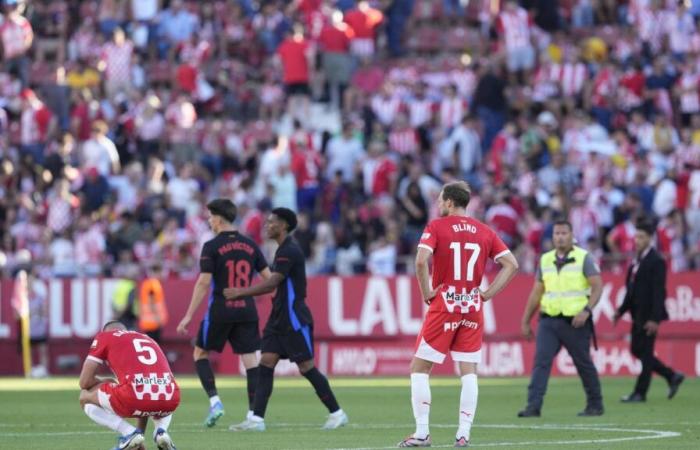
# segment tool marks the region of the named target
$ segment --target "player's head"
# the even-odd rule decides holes
[[[272,210],[267,219],[266,224],[266,230],[268,238],[273,239],[277,239],[284,233],[290,233],[297,227],[297,216],[293,211],[287,208],[278,207]]]
[[[635,241],[636,252],[641,252],[648,248],[654,236],[656,229],[655,223],[651,218],[641,217],[636,221]]]
[[[122,330],[126,330],[127,328],[126,327],[121,321],[117,320],[112,320],[110,321],[109,321],[104,325],[102,330],[105,331]]]
[[[446,216],[451,214],[458,210],[466,208],[470,201],[471,195],[471,190],[469,184],[463,181],[459,181],[445,184],[438,199],[438,207],[440,216]]]
[[[567,251],[573,246],[573,231],[571,223],[565,219],[556,219],[553,224],[552,239],[555,249],[562,251]]]
[[[210,201],[207,206],[209,213],[208,222],[213,231],[217,233],[226,226],[230,226],[235,220],[237,215],[237,208],[233,202],[227,199],[221,198]]]

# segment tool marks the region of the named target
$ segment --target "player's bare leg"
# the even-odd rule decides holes
[[[281,355],[274,353],[267,352],[262,354],[259,365],[258,380],[255,395],[255,399],[254,414],[248,419],[238,424],[231,425],[228,430],[235,431],[265,431],[264,417],[268,401],[273,389],[273,383],[274,369],[279,361]]]
[[[412,360],[410,368],[411,376],[411,395],[412,407],[416,424],[415,432],[399,443],[398,447],[429,447],[431,443],[429,428],[429,419],[431,400],[431,394],[429,382],[429,376],[434,363],[414,356]]]
[[[205,426],[209,427],[213,427],[217,422],[225,413],[223,405],[216,388],[214,374],[210,364],[208,351],[196,346],[194,346],[193,357],[195,363],[195,367],[201,383],[209,398],[210,406],[208,414],[205,420]]]
[[[478,397],[477,368],[477,364],[470,362],[459,362],[459,367],[462,385],[461,389],[459,415],[459,423],[458,430],[456,434],[455,447],[468,447],[470,439],[470,432],[476,410]]]
[[[109,428],[121,434],[116,449],[121,450],[135,450],[139,448],[144,440],[143,434],[142,430],[138,429],[111,411],[102,406],[98,395],[100,383],[88,390],[81,390],[79,398],[80,405],[85,412],[92,420],[98,424]]]
[[[315,367],[313,359],[297,363],[300,372],[313,386],[318,397],[327,408],[329,412],[328,419],[321,429],[328,430],[336,429],[347,424],[349,420],[347,415],[339,406],[334,394],[326,377]]]
[[[253,408],[256,386],[257,388],[258,374],[259,369],[258,366],[258,355],[254,351],[253,353],[240,354],[241,361],[246,371],[248,399],[248,411],[246,415],[246,420],[253,416]]]

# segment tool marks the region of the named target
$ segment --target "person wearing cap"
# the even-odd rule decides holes
[[[297,216],[292,210],[285,208],[274,208],[268,216],[265,226],[267,237],[277,242],[279,246],[275,254],[270,276],[260,283],[249,287],[231,287],[224,289],[224,296],[229,300],[275,292],[272,302],[272,309],[263,333],[261,356],[258,373],[258,383],[255,391],[253,415],[240,424],[232,425],[229,429],[233,431],[265,431],[264,417],[273,386],[274,370],[280,359],[287,359],[297,364],[300,372],[313,386],[317,395],[329,411],[329,416],[322,429],[330,430],[338,428],[348,423],[348,417],[339,405],[327,379],[314,365],[313,328],[312,314],[305,301],[307,285],[304,254],[298,243],[290,234],[297,227]]]
[[[643,217],[637,220],[634,237],[636,252],[636,257],[628,269],[626,279],[626,292],[624,300],[614,316],[614,325],[626,312],[630,313],[632,319],[631,338],[631,353],[641,361],[642,369],[632,393],[621,398],[623,403],[638,403],[646,401],[646,395],[650,385],[652,372],[655,372],[664,377],[668,384],[668,399],[672,399],[676,394],[685,376],[662,363],[655,355],[654,346],[660,322],[669,318],[665,305],[666,293],[666,264],[660,253],[653,247],[652,242],[656,229],[654,221],[648,218]]]
[[[602,283],[599,267],[587,251],[573,244],[573,232],[571,222],[561,219],[554,222],[553,237],[554,249],[542,255],[538,266],[535,284],[529,296],[521,325],[523,335],[528,339],[532,339],[531,319],[536,309],[540,308],[540,318],[537,331],[536,350],[531,380],[528,389],[527,406],[518,413],[518,417],[539,417],[553,361],[563,345],[571,356],[584,386],[587,402],[586,408],[577,415],[582,416],[601,416],[604,412],[600,383],[597,371],[590,354],[591,336],[595,346],[595,338],[592,319],[592,310],[599,301],[602,291]]]

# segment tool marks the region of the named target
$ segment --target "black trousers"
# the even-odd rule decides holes
[[[648,336],[643,328],[643,324],[635,324],[632,325],[631,340],[631,353],[640,360],[642,364],[642,370],[636,381],[634,392],[639,394],[645,397],[649,388],[651,380],[652,373],[655,372],[665,378],[669,383],[675,372],[654,356],[654,349],[656,334]]]
[[[601,388],[597,370],[591,358],[590,352],[591,330],[588,326],[575,329],[567,319],[548,317],[542,316],[539,321],[537,333],[535,360],[531,379],[528,389],[528,409],[541,410],[553,361],[562,346],[568,351],[572,358],[585,390],[587,402],[587,406],[598,409],[603,407]]]

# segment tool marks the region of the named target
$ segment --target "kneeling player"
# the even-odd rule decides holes
[[[156,342],[146,335],[133,331],[128,331],[120,321],[111,321],[106,324],[103,329],[94,339],[80,375],[80,403],[85,412],[92,420],[121,434],[116,450],[129,450],[141,448],[144,441],[144,432],[148,417],[152,417],[155,425],[153,439],[160,450],[174,450],[175,448],[167,431],[172,418],[172,414],[180,403],[180,392],[165,356]],[[117,380],[101,380],[96,375],[100,365],[106,362],[116,376]],[[139,418],[138,428],[127,422],[124,418]]]

